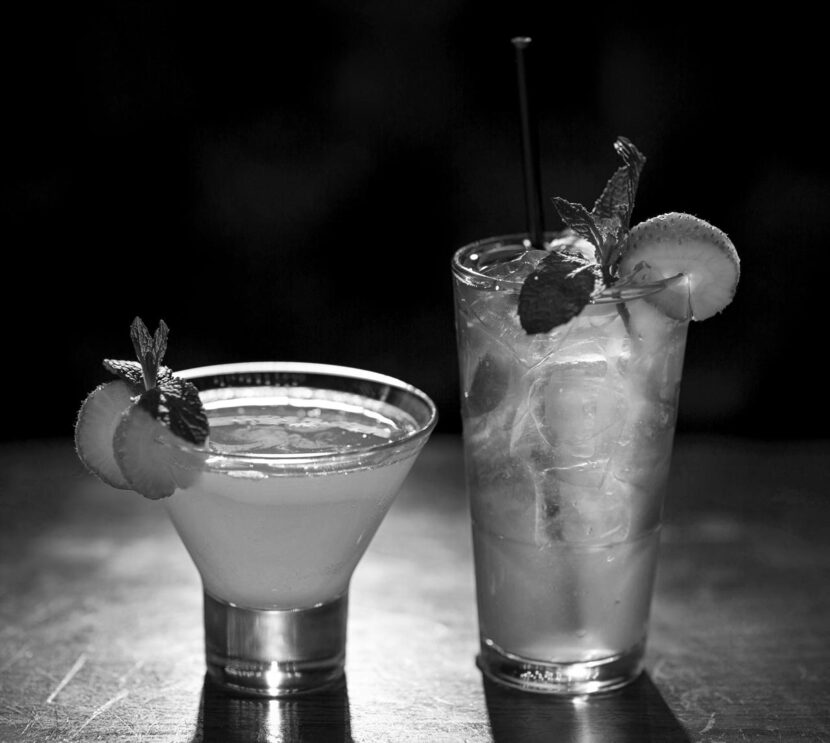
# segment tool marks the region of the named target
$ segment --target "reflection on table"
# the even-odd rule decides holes
[[[335,688],[292,700],[254,700],[229,696],[205,680],[202,642],[201,589],[197,573],[159,505],[100,484],[82,470],[68,440],[6,444],[0,455],[0,741],[93,740],[189,742],[253,740],[318,741],[673,741],[830,740],[830,477],[830,442],[766,444],[732,439],[680,437],[677,441],[647,657],[647,674],[621,692],[590,699],[565,700],[508,690],[483,681],[474,663],[477,646],[471,546],[459,439],[437,435],[428,445],[355,574],[351,589],[346,680]]]

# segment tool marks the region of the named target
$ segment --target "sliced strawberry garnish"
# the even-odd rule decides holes
[[[78,456],[89,471],[111,486],[121,489],[132,489],[117,463],[113,451],[113,436],[123,414],[132,404],[136,392],[123,380],[115,380],[98,386],[84,401],[80,409],[75,427],[75,445]]]
[[[130,488],[150,499],[157,499],[169,496],[178,488],[185,488],[191,485],[198,475],[204,453],[172,433],[168,427],[159,421],[140,402],[131,406],[123,414],[111,442],[115,460]]]
[[[151,335],[139,317],[131,325],[131,336],[139,362],[106,359],[103,366],[121,379],[101,386],[91,393],[80,410],[76,427],[76,447],[79,456],[91,472],[114,487],[133,490],[154,499],[171,495],[177,487],[188,487],[196,477],[205,454],[209,425],[198,391],[192,383],[177,377],[161,363],[167,344],[168,329],[162,320],[155,334]]]
[[[682,275],[686,280],[673,290],[650,295],[647,299],[673,317],[691,316],[695,320],[704,320],[723,310],[733,300],[740,275],[740,263],[735,247],[724,232],[699,218],[685,213],[669,213],[646,220],[632,228],[627,246],[622,255],[619,265],[620,276],[624,276],[642,266],[648,266],[652,281]]]

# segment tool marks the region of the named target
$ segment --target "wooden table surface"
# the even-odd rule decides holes
[[[436,435],[429,443],[354,576],[351,589],[346,682],[338,688],[288,702],[229,698],[204,681],[200,581],[161,507],[134,494],[109,489],[82,471],[68,439],[0,445],[0,741],[454,741],[579,741],[830,742],[830,442],[762,443],[731,439],[678,437],[647,656],[647,674],[622,693],[574,702],[504,690],[484,683],[474,664],[477,641],[470,537],[459,438]]]

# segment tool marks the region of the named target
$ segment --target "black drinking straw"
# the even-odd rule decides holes
[[[531,124],[524,58],[524,51],[532,41],[530,37],[515,37],[510,40],[516,50],[516,58],[521,124],[524,179],[527,227],[532,247],[544,250],[544,224],[537,141],[535,131]]]

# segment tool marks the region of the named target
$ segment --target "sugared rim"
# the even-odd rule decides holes
[[[426,420],[422,423],[415,419],[416,429],[399,438],[344,452],[320,452],[280,454],[210,452],[208,459],[210,468],[226,463],[235,465],[244,463],[278,467],[289,467],[324,464],[337,468],[341,466],[349,467],[350,463],[406,447],[431,433],[437,422],[438,414],[436,405],[428,395],[416,387],[391,376],[352,367],[308,362],[282,362],[265,361],[221,364],[190,368],[175,372],[176,376],[189,380],[199,387],[198,381],[206,379],[239,376],[241,381],[232,386],[245,386],[243,377],[261,375],[307,375],[360,382],[366,382],[395,390],[418,400],[426,408]],[[253,381],[247,386],[271,386],[267,382]],[[383,396],[374,399],[401,407]],[[312,379],[307,386],[325,389],[325,384],[316,385]],[[295,380],[294,384],[285,384],[277,386],[306,386]],[[354,391],[366,397],[371,397],[363,392]],[[204,388],[215,389],[222,385]]]
[[[456,250],[452,259],[453,274],[459,279],[482,289],[497,289],[501,291],[521,291],[522,281],[497,279],[462,263],[463,259],[471,255],[478,250],[505,248],[528,249],[533,247],[528,233],[515,233],[506,235],[488,237],[463,246]],[[644,298],[661,291],[683,279],[681,275],[642,284],[606,287],[590,299],[592,304],[616,303]],[[545,232],[544,239],[547,250],[555,243],[587,246],[593,251],[591,244],[572,233],[564,232]]]

